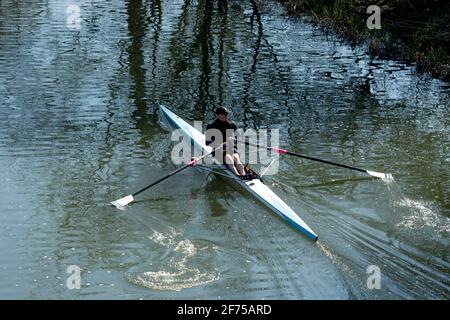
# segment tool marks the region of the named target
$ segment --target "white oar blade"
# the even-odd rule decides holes
[[[393,177],[391,173],[383,173],[371,171],[367,170],[366,172],[370,175],[375,177],[380,178],[384,180],[393,180]]]
[[[132,195],[129,195],[125,197],[112,202],[110,203],[113,205],[119,208],[123,207],[127,205],[133,201],[134,201],[134,199]]]

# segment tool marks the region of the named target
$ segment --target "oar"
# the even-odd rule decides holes
[[[162,178],[145,187],[138,191],[132,194],[112,202],[110,203],[113,205],[119,208],[127,205],[133,201],[135,196],[148,189],[176,174],[189,167],[193,166],[200,160],[211,154],[219,149],[223,147],[223,144],[218,147],[207,153],[198,158],[194,159],[184,166],[174,171]]]
[[[282,149],[274,147],[269,147],[261,145],[256,143],[252,143],[245,141],[237,140],[237,142],[245,143],[247,145],[255,146],[259,148],[263,148],[277,152],[282,155],[282,154],[286,154],[310,160],[319,162],[336,166],[353,170],[365,173],[375,177],[388,180],[393,178],[392,173],[382,173],[363,169],[355,167],[337,163],[322,159],[317,158],[296,153],[292,152]]]

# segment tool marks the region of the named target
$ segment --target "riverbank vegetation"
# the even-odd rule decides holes
[[[450,2],[445,0],[394,0],[390,1],[376,0],[371,1],[355,0],[279,0],[285,4],[289,14],[296,15],[308,15],[317,23],[327,29],[333,30],[354,44],[366,43],[370,53],[383,58],[393,58],[415,63],[418,71],[430,74],[435,77],[450,81],[450,32],[448,25],[450,18]],[[367,7],[371,5],[378,5],[381,10],[381,29],[368,29],[366,21],[370,14],[366,13]]]

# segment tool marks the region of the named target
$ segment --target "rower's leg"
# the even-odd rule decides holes
[[[224,158],[225,160],[225,162],[230,170],[236,175],[238,176],[240,175],[236,169],[233,158],[230,154],[226,154]]]
[[[242,163],[238,154],[236,153],[234,153],[233,156],[233,162],[235,165],[237,169],[237,170],[240,174],[241,175],[245,175],[244,165]]]

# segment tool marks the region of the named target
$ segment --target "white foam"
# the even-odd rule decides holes
[[[421,229],[426,226],[437,228],[439,232],[450,232],[450,219],[441,215],[437,212],[431,208],[431,204],[415,200],[405,198],[398,202],[397,203],[398,206],[409,208],[411,213],[410,215],[403,217],[403,220],[396,225],[411,229]]]

